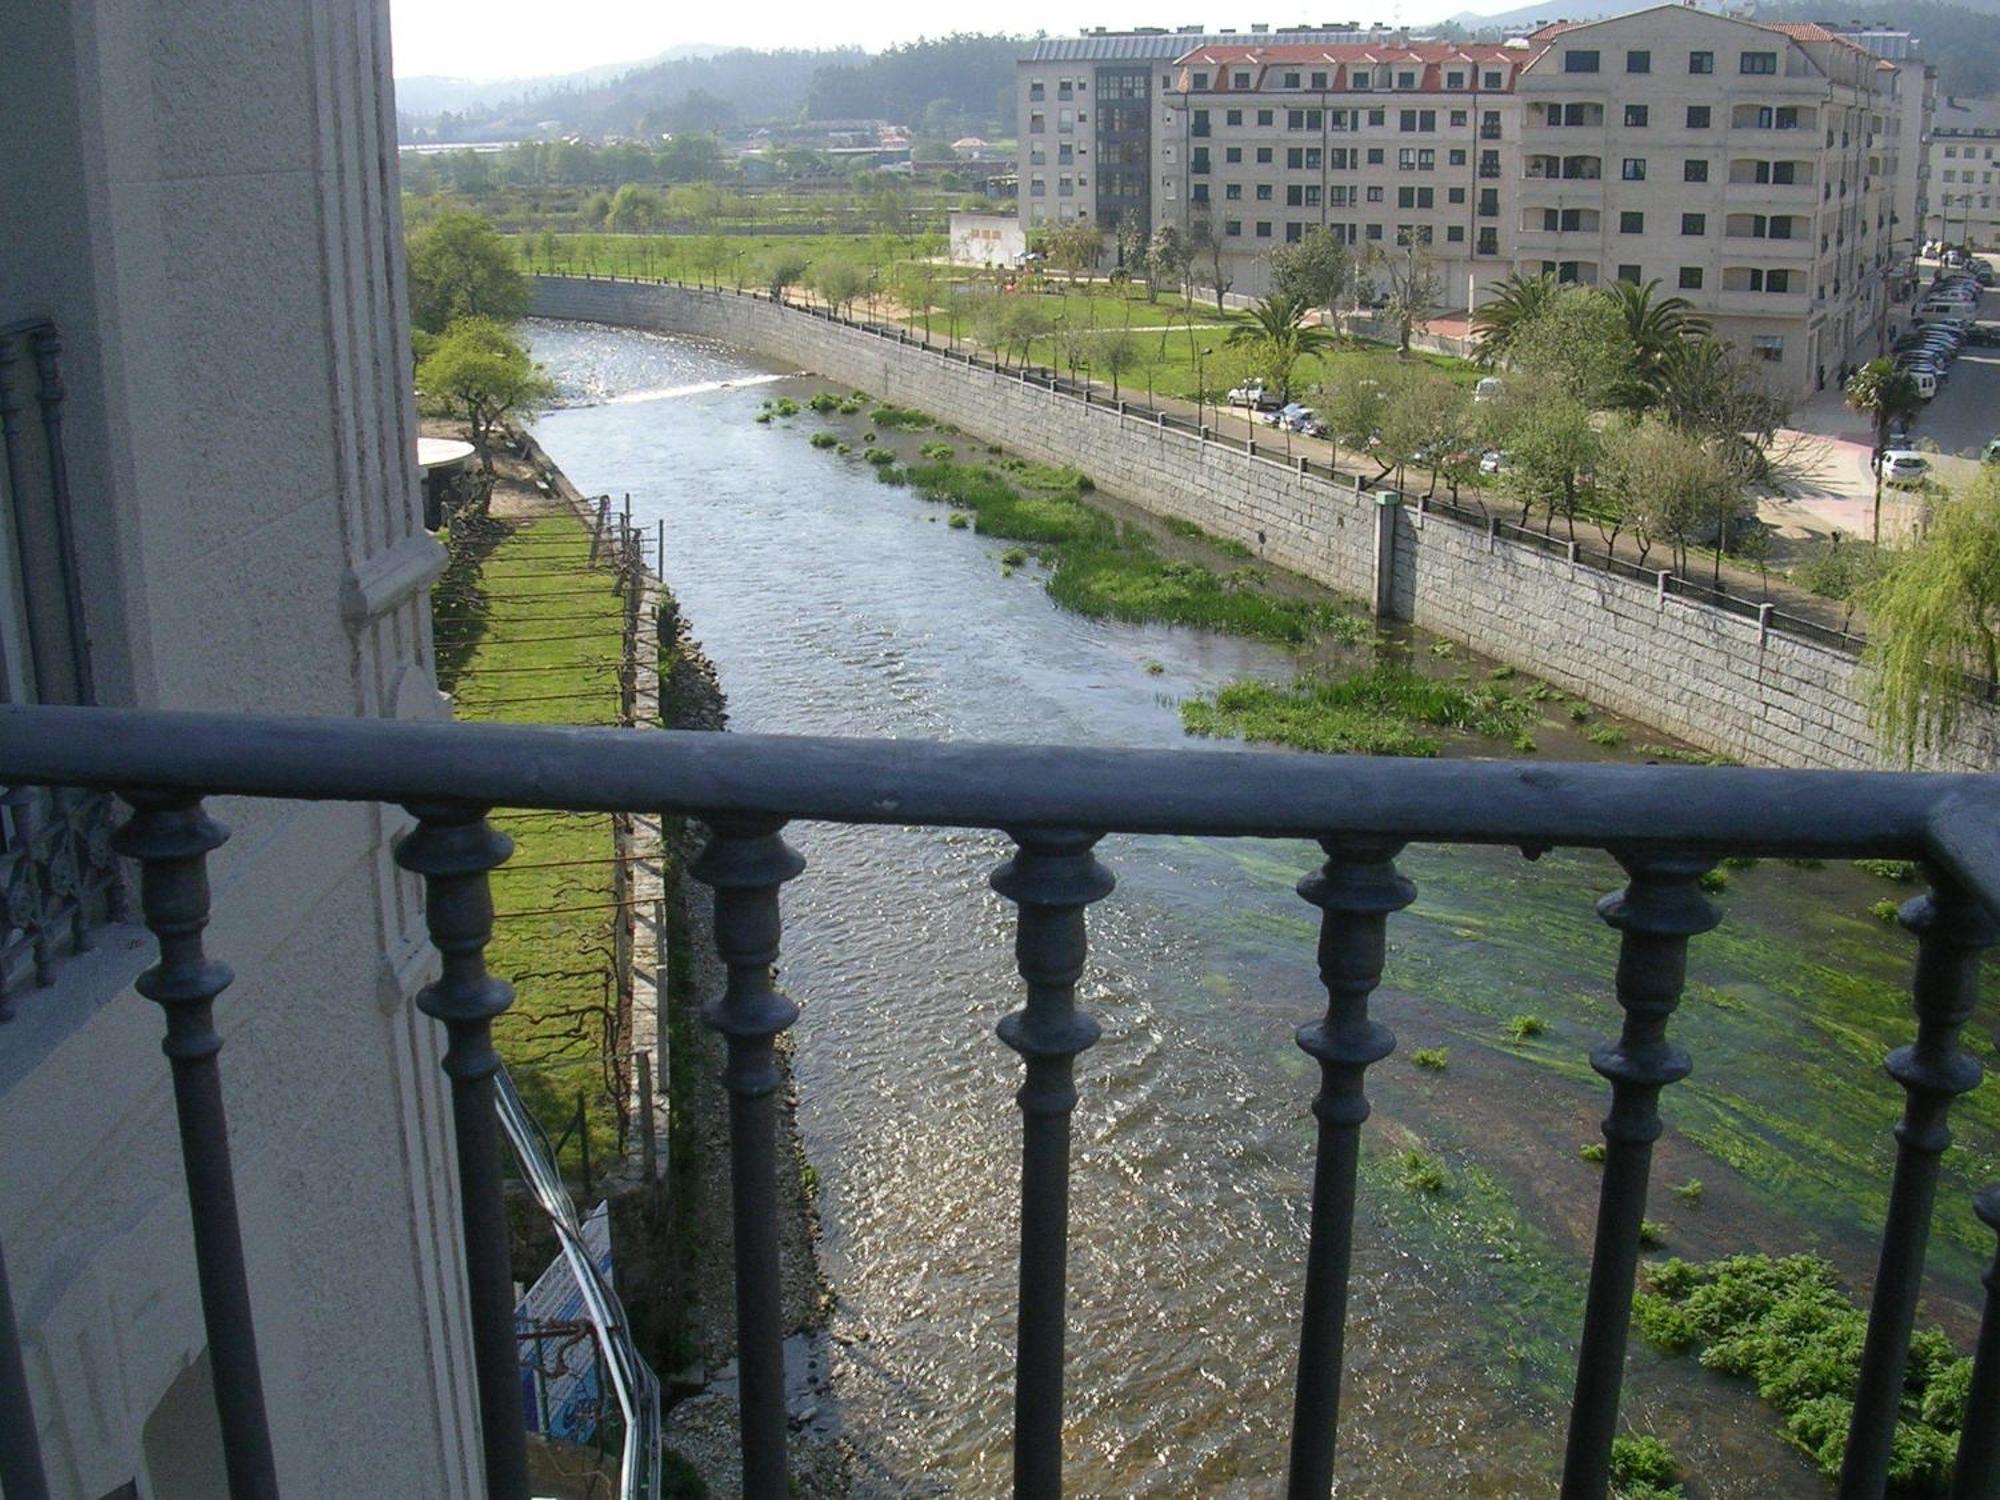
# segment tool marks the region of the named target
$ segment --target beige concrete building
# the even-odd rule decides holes
[[[443,715],[432,677],[427,588],[444,551],[420,526],[404,297],[387,0],[74,0],[8,8],[0,22],[0,137],[36,145],[0,159],[0,402],[6,462],[0,465],[0,701],[374,718]],[[388,841],[408,820],[376,804],[217,800],[211,809],[234,833],[208,861],[217,902],[207,950],[236,971],[214,1009],[240,1217],[277,1472],[285,1495],[437,1497],[483,1494],[457,1222],[457,1178],[437,1025],[414,1011],[411,995],[434,971],[415,882],[392,863]],[[0,1426],[32,1422],[56,1500],[213,1500],[228,1493],[160,1007],[132,991],[155,952],[106,843],[111,800],[8,788],[0,818],[0,881],[10,893],[0,939],[0,1287],[9,1284],[27,1387]]]
[[[1462,303],[1508,271],[1506,227],[1520,188],[1507,163],[1521,142],[1517,83],[1539,50],[1521,45],[1371,44],[1210,44],[1180,57],[1160,98],[1154,154],[1157,220],[1215,236],[1234,290],[1255,295],[1268,289],[1268,252],[1327,226],[1354,247],[1367,275],[1381,281],[1388,258],[1421,251],[1445,280],[1448,300]]]
[[[1929,200],[1922,237],[1971,244],[1980,249],[2000,249],[2000,159],[2000,101],[1945,99],[1936,104],[1928,152]]]
[[[1718,333],[1773,367],[1774,384],[1791,392],[1809,392],[1836,378],[1841,362],[1875,350],[1886,330],[1895,132],[1894,65],[1816,25],[1760,25],[1680,6],[1665,6],[1601,22],[1546,28],[1530,40],[1544,49],[1522,72],[1521,211],[1511,227],[1519,267],[1581,282],[1657,281],[1710,317]]]

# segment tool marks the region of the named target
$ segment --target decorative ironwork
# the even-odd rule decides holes
[[[1318,951],[1319,971],[1329,999],[1324,1019],[1299,1028],[1297,1044],[1320,1063],[1322,1084],[1313,1105],[1318,1137],[1287,1493],[1291,1500],[1315,1500],[1330,1493],[1335,1451],[1361,1127],[1371,1111],[1364,1090],[1365,1069],[1394,1051],[1394,1034],[1368,1016],[1369,998],[1380,981],[1386,948],[1386,917],[1414,901],[1416,888],[1395,869],[1399,843],[1347,843],[1329,838],[1321,844],[1329,858],[1319,871],[1298,883],[1300,897],[1323,910]]]
[[[727,1056],[723,1081],[730,1098],[732,1187],[744,1496],[749,1500],[784,1500],[788,1496],[781,1284],[777,1207],[776,1094],[782,1080],[776,1059],[775,1038],[796,1020],[799,1008],[775,988],[771,977],[781,938],[779,888],[804,870],[804,860],[780,838],[781,819],[713,820],[713,836],[689,870],[692,877],[714,889],[714,937],[728,974],[724,992],[703,1007],[703,1020],[726,1038]]]

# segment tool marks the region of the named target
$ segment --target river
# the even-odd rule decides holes
[[[1269,1496],[1282,1475],[1307,1223],[1315,1072],[1291,1034],[1325,1007],[1312,953],[1317,914],[1292,891],[1319,853],[1305,844],[1112,837],[1099,850],[1120,885],[1090,913],[1091,959],[1080,997],[1105,1034],[1081,1060],[1075,1131],[1067,1442],[1071,1494]],[[666,578],[717,666],[737,730],[1160,747],[1184,744],[1176,704],[1242,674],[1290,675],[1285,648],[1193,631],[1088,620],[1054,607],[1031,564],[1010,576],[998,560],[1008,544],[945,525],[943,508],[878,482],[859,456],[865,417],[754,421],[762,401],[826,388],[736,349],[632,332],[530,323],[531,343],[571,403],[536,422],[537,437],[584,491],[629,494],[636,521],[667,528]],[[1553,1493],[1598,1180],[1578,1146],[1595,1139],[1607,1096],[1584,1054],[1616,1029],[1614,938],[1591,907],[1621,876],[1602,855],[1425,847],[1402,857],[1419,899],[1395,917],[1377,1014],[1398,1033],[1399,1053],[1372,1069],[1340,1453],[1343,1495],[1512,1497]],[[803,1007],[795,1055],[800,1125],[819,1186],[841,1417],[872,1493],[985,1497],[1007,1492],[1016,1235],[1018,1062],[992,1031],[1019,1002],[1010,907],[985,886],[1008,844],[991,833],[795,826],[808,873],[787,888],[782,984]],[[1698,1071],[1666,1095],[1653,1211],[1678,1255],[1814,1248],[1834,1259],[1851,1288],[1869,1277],[1900,1095],[1880,1071],[1884,1050],[1908,1040],[1908,941],[1868,908],[1911,891],[1851,869],[1767,866],[1731,871],[1721,928],[1695,942],[1678,1034]],[[1806,1496],[1828,1492],[1750,1391],[1693,1365],[1634,1348],[1624,1410],[1629,1427],[1663,1436],[1690,1471],[1692,1497]],[[1941,1196],[1929,1310],[1964,1338],[1986,1238],[1965,1206],[1973,1186],[2000,1174],[1992,1087],[1960,1106],[1960,1143]],[[1442,1194],[1406,1187],[1396,1157],[1411,1148],[1434,1155],[1450,1176]],[[851,458],[809,447],[805,433],[827,425],[855,441]],[[1547,1023],[1541,1035],[1512,1040],[1504,1023],[1525,1012]],[[1446,1048],[1444,1070],[1412,1066],[1418,1048]]]

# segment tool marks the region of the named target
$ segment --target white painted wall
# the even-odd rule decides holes
[[[53,316],[67,341],[68,453],[83,526],[80,558],[101,699],[109,704],[350,716],[436,713],[423,578],[438,549],[419,529],[385,0],[74,0],[8,8],[0,21],[0,139],[35,146],[1,153],[0,320]],[[400,816],[373,807],[217,804],[236,835],[211,862],[217,908],[209,948],[237,971],[217,1010],[240,1203],[281,1481],[292,1496],[468,1496],[479,1489],[448,1130],[432,1023],[413,1017],[409,997],[426,970],[414,890],[387,856]],[[91,1500],[134,1478],[143,1492],[223,1493],[196,1446],[172,1441],[205,1349],[159,1011],[128,988],[151,951],[142,932],[114,929],[0,1033],[0,1224],[54,1493]]]

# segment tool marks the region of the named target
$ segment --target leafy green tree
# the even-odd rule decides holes
[[[868,289],[868,275],[860,266],[846,259],[829,257],[820,261],[812,273],[812,286],[829,308],[838,309],[843,316],[851,315],[852,303]]]
[[[780,249],[765,258],[760,267],[760,278],[769,291],[773,300],[782,301],[787,288],[802,281],[808,268],[808,260],[797,251]]]
[[[680,184],[672,188],[665,197],[666,214],[673,219],[690,224],[699,229],[713,224],[723,216],[725,198],[722,190],[716,183],[703,181]]]
[[[1850,376],[1844,388],[1847,406],[1870,416],[1873,428],[1872,467],[1874,472],[1873,541],[1879,546],[1881,539],[1882,454],[1886,451],[1890,429],[1912,421],[1922,409],[1922,401],[1915,382],[1906,371],[1898,370],[1890,358],[1879,358],[1865,364]]]
[[[1440,477],[1450,482],[1454,495],[1464,472],[1463,456],[1471,446],[1471,399],[1467,389],[1438,371],[1417,363],[1390,369],[1384,378],[1385,394],[1376,461],[1398,467],[1414,463],[1430,470],[1429,495],[1434,494]]]
[[[490,222],[476,214],[447,211],[411,235],[408,246],[408,278],[412,323],[433,333],[442,333],[451,322],[464,318],[490,318],[506,324],[527,314],[531,291],[509,247]]]
[[[890,290],[909,316],[921,319],[925,340],[930,338],[932,313],[939,307],[941,278],[939,267],[929,259],[898,263],[890,278]]]
[[[1783,458],[1774,445],[1778,434],[1789,422],[1790,402],[1770,389],[1759,372],[1730,345],[1709,335],[1687,337],[1669,346],[1655,376],[1654,409],[1679,430],[1697,436],[1731,467],[1743,484],[1767,483]]]
[[[431,409],[462,419],[487,471],[492,469],[491,438],[494,431],[509,415],[528,409],[554,396],[554,382],[530,359],[527,351],[500,322],[484,317],[469,317],[453,322],[432,344],[416,373],[418,391]]]
[[[1333,345],[1333,337],[1323,328],[1304,325],[1302,321],[1308,305],[1282,293],[1261,298],[1250,310],[1250,321],[1233,326],[1226,340],[1227,345],[1249,347],[1265,380],[1277,389],[1281,401],[1290,401],[1293,378],[1302,357],[1317,355]]]
[[[1191,291],[1189,280],[1193,264],[1193,251],[1187,238],[1173,224],[1163,224],[1154,231],[1147,253],[1148,300],[1153,301],[1162,285],[1170,285],[1186,294]]]
[[[1508,345],[1508,369],[1534,378],[1593,411],[1625,404],[1622,393],[1633,379],[1637,357],[1618,303],[1590,287],[1568,285],[1559,287],[1513,329]]]
[[[1652,547],[1663,542],[1672,547],[1678,571],[1685,571],[1686,548],[1712,532],[1723,509],[1737,502],[1742,490],[1729,464],[1698,436],[1681,429],[1654,413],[1637,419],[1627,419],[1606,432],[1596,470],[1598,499],[1607,542],[1614,542],[1619,529],[1630,526],[1643,566]]]
[[[1517,271],[1497,283],[1492,296],[1474,310],[1473,327],[1476,336],[1474,354],[1479,363],[1490,366],[1504,362],[1509,355],[1517,332],[1529,324],[1558,293],[1558,284],[1551,275],[1527,276]]]
[[[1322,310],[1329,315],[1341,293],[1347,289],[1352,272],[1352,258],[1344,241],[1329,228],[1317,227],[1307,231],[1299,241],[1276,248],[1268,255],[1272,292],[1289,297],[1307,307]]]
[[[1522,508],[1518,524],[1524,524],[1538,506],[1546,515],[1545,531],[1552,530],[1555,519],[1562,516],[1574,540],[1576,519],[1594,499],[1594,476],[1604,448],[1591,407],[1551,380],[1524,374],[1511,379],[1499,400],[1487,403],[1482,412],[1490,441],[1508,454],[1509,466],[1500,476],[1500,488],[1518,500]]]
[[[1892,559],[1883,578],[1866,592],[1869,638],[1864,657],[1866,703],[1885,754],[1912,767],[1919,753],[1943,750],[1973,701],[1992,701],[2000,668],[2000,474],[1983,468],[1965,492],[1939,503],[1927,534]]]
[[[1145,218],[1135,209],[1128,209],[1118,222],[1116,233],[1116,251],[1119,264],[1129,276],[1144,274],[1148,242],[1148,230]]]
[[[1120,399],[1122,377],[1145,363],[1148,346],[1145,340],[1125,329],[1098,330],[1091,336],[1088,361],[1092,368],[1110,378],[1113,400]]]
[[[1336,458],[1342,445],[1364,456],[1378,446],[1386,413],[1387,391],[1380,379],[1345,370],[1319,386],[1316,393],[1317,412],[1326,425]],[[1378,478],[1393,466],[1393,462],[1382,465]]]
[[[1047,252],[1051,264],[1064,272],[1070,284],[1074,285],[1080,276],[1095,267],[1102,254],[1102,233],[1089,218],[1079,217],[1063,224],[1049,234]]]
[[[1218,318],[1225,314],[1225,296],[1234,282],[1226,273],[1224,242],[1210,219],[1205,216],[1196,219],[1190,227],[1188,242],[1191,258],[1190,276],[1197,274],[1213,293]],[[1191,279],[1188,292],[1191,298],[1193,283]]]
[[[658,227],[666,215],[666,203],[658,191],[640,184],[628,182],[621,185],[613,195],[605,221],[608,228],[619,233],[649,233]]]

